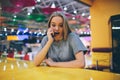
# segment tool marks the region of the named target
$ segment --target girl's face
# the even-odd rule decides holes
[[[57,34],[53,34],[55,35],[55,39],[58,39],[56,40],[63,38],[63,20],[60,16],[57,16],[53,17],[51,21],[50,28],[52,28],[53,32]]]

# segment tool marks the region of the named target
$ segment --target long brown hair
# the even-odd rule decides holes
[[[50,27],[51,21],[53,17],[60,16],[63,20],[63,39],[66,40],[68,35],[71,31],[69,26],[68,21],[64,14],[62,12],[56,11],[58,12],[54,12],[50,17],[48,23],[48,29]]]

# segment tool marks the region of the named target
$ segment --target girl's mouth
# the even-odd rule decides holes
[[[54,32],[54,34],[52,34],[52,37],[54,37],[60,33],[58,32]]]
[[[54,32],[54,36],[55,35],[59,34],[59,32]]]

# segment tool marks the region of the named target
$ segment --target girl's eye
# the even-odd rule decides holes
[[[55,27],[57,25],[52,24],[52,27]]]
[[[60,27],[63,27],[63,24],[61,24]]]

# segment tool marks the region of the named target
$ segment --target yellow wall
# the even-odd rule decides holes
[[[90,9],[91,21],[90,20],[92,35],[91,33],[92,41],[91,46],[92,48],[97,47],[111,47],[112,43],[111,42],[111,29],[109,25],[108,27],[108,21],[110,17],[111,16],[116,14],[120,14],[120,0],[79,0],[89,5],[91,5]]]
[[[120,14],[120,0],[94,0],[94,1],[91,7],[90,7],[91,23],[90,22],[91,26],[91,30],[92,34],[91,33],[92,41],[91,46],[92,48],[97,47],[111,47],[111,36],[110,32],[111,34],[111,29],[108,25],[108,20],[110,17],[111,16],[116,14]]]
[[[102,48],[106,47],[108,48],[112,47],[112,39],[111,32],[111,28],[108,24],[108,21],[110,17],[111,16],[116,14],[120,14],[120,0],[93,0],[91,1],[93,1],[91,6],[90,8],[91,22],[90,20],[91,28],[91,36],[92,40],[91,45],[91,49],[94,48]],[[110,63],[111,55],[111,51],[110,54],[106,54],[106,52],[101,52],[103,53],[97,52],[92,52],[92,64],[96,64],[96,60],[101,61],[98,63],[101,65],[105,65],[109,66],[110,65],[109,61]],[[88,3],[88,0],[83,0],[85,1],[83,2],[87,1]],[[102,61],[103,61],[103,63],[99,63]],[[89,0],[90,2],[91,0]]]

